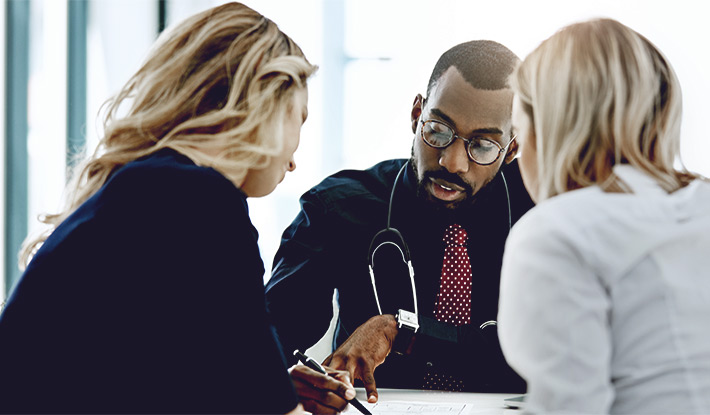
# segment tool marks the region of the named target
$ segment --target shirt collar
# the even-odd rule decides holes
[[[618,164],[613,167],[613,173],[617,176],[636,194],[667,194],[660,186],[655,179],[646,173],[628,164]]]

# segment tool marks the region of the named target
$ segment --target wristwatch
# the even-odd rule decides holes
[[[403,355],[409,355],[412,351],[412,346],[414,345],[415,333],[419,330],[418,318],[416,314],[405,310],[399,309],[398,313],[395,315],[399,331],[393,343],[392,349],[395,353]]]

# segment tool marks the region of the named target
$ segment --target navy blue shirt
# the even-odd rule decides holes
[[[36,254],[14,290],[0,318],[0,412],[83,413],[284,413],[297,406],[297,399],[265,307],[262,264],[257,245],[257,233],[250,220],[245,195],[216,170],[198,166],[177,152],[167,149],[128,164],[116,172],[101,189],[58,226]]]
[[[443,213],[416,195],[416,176],[409,164],[398,182],[392,206],[392,226],[401,232],[410,250],[414,270],[421,328],[416,335],[412,356],[402,356],[391,353],[374,374],[378,387],[422,388],[425,372],[433,369],[438,373],[450,374],[464,380],[465,390],[481,392],[524,392],[525,384],[505,362],[499,347],[495,326],[480,330],[481,323],[496,319],[503,248],[509,229],[508,202],[503,178],[499,175],[480,191],[475,203],[452,214]],[[378,313],[368,269],[368,249],[374,235],[386,226],[389,201],[395,178],[406,160],[389,160],[363,171],[345,170],[327,178],[302,196],[300,213],[285,231],[274,261],[273,273],[266,289],[267,302],[284,349],[306,348],[314,344],[327,330],[332,314],[332,293],[335,288],[340,309],[333,346],[341,345],[357,327]],[[467,247],[473,271],[471,324],[459,327],[437,321],[432,314],[439,289],[444,250],[443,236],[446,227],[455,222],[465,228],[469,235]],[[375,271],[379,296],[383,313],[395,314],[399,308],[413,312],[412,292],[407,271],[398,252],[393,251],[388,255],[375,257]],[[517,160],[503,168],[508,189],[511,211],[510,222],[515,223],[533,204],[522,183]]]

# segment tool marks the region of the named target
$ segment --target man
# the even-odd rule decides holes
[[[489,392],[524,392],[524,382],[506,365],[498,344],[495,324],[502,254],[509,227],[533,205],[523,186],[515,158],[518,145],[511,130],[512,93],[506,80],[520,60],[506,47],[491,41],[473,41],[456,46],[440,56],[429,81],[426,98],[416,95],[410,115],[414,137],[411,160],[386,160],[365,171],[345,170],[327,178],[301,197],[301,212],[285,232],[274,262],[274,271],[266,289],[267,302],[285,350],[310,347],[325,333],[332,315],[331,298],[335,288],[340,309],[334,340],[335,352],[324,361],[330,367],[349,370],[353,378],[363,380],[370,402],[377,401],[376,387],[419,388]],[[412,283],[406,262],[408,246],[414,277]],[[386,227],[398,229],[379,234]]]

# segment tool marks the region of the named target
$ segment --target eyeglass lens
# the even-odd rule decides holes
[[[475,161],[482,164],[489,164],[495,162],[499,155],[501,148],[493,141],[487,138],[479,136],[475,136],[468,139],[464,139],[467,143],[467,149],[469,157]],[[452,143],[455,135],[452,129],[446,125],[442,123],[430,120],[423,123],[421,132],[423,140],[434,148],[442,148],[446,147]]]

